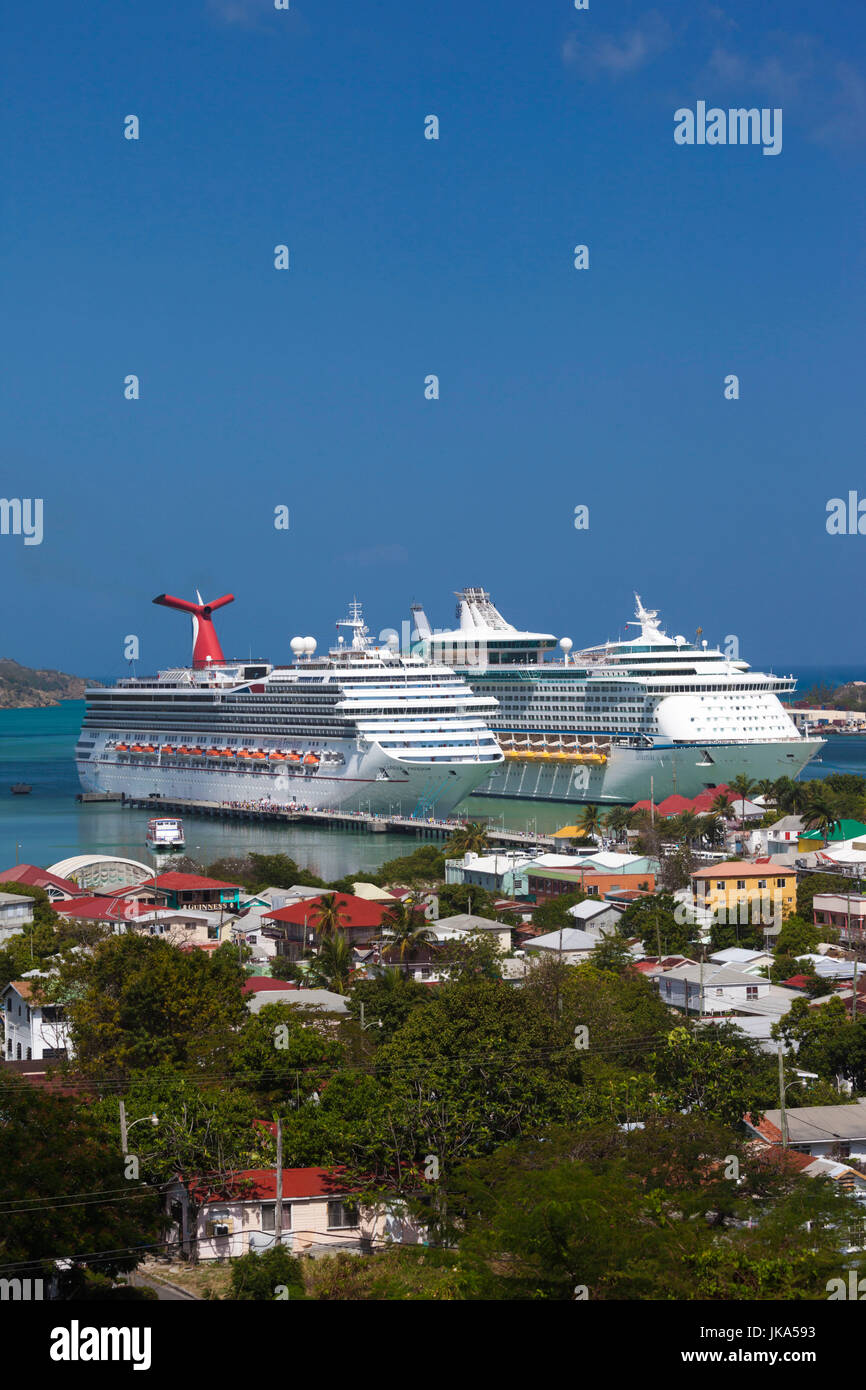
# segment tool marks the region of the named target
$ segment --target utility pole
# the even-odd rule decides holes
[[[275,1244],[282,1244],[283,1190],[283,1158],[282,1125],[281,1118],[277,1115],[276,1120],[276,1192],[275,1215]]]
[[[780,1101],[780,1124],[783,1150],[788,1148],[788,1128],[785,1101],[784,1058],[782,1043],[779,1039],[778,1046],[779,1093]]]
[[[125,1106],[125,1102],[121,1099],[119,1103],[120,1124],[121,1148],[123,1157],[126,1158],[128,1151],[128,1137]]]

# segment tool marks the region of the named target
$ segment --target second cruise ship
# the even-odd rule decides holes
[[[499,705],[488,718],[505,758],[476,789],[474,795],[547,801],[629,804],[652,796],[657,802],[673,792],[689,798],[746,773],[753,781],[797,776],[825,741],[801,736],[778,697],[796,687],[795,679],[753,671],[746,662],[662,631],[656,610],[646,609],[637,596],[634,638],[572,651],[572,641],[562,638],[558,659],[551,656],[558,643],[552,634],[520,631],[506,621],[484,589],[468,588],[458,592],[458,627],[434,633],[421,606],[413,605],[414,649],[461,672],[478,695],[494,696]]]
[[[349,630],[325,656],[317,658],[312,637],[292,638],[293,665],[279,666],[256,660],[225,660],[213,624],[212,612],[234,599],[229,594],[208,604],[159,595],[153,602],[191,615],[194,642],[192,666],[164,670],[151,678],[127,678],[110,687],[87,689],[84,721],[75,753],[83,790],[215,802],[258,801],[445,818],[504,758],[485,718],[495,707],[495,697],[475,694],[461,674],[416,655],[402,655],[391,646],[373,646],[357,602],[337,627]]]

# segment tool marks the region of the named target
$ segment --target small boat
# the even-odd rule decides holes
[[[301,762],[301,757],[297,752],[293,751],[287,755],[287,760],[294,763],[298,763]]]
[[[146,837],[146,845],[151,852],[157,853],[182,850],[185,844],[183,827],[181,819],[171,817],[151,818],[148,822]]]
[[[266,760],[266,754],[261,750],[254,750],[250,755],[253,759],[262,760]]]
[[[319,756],[311,752],[304,757],[303,762],[305,766],[316,766],[319,764],[320,760]]]
[[[268,755],[270,760],[278,761],[279,760],[286,760],[286,755],[279,751],[273,751]]]
[[[243,748],[238,751],[237,756],[240,758],[250,758],[252,755],[248,749]]]
[[[21,782],[23,783],[12,784],[10,788],[11,793],[15,795],[25,795],[32,792],[32,785]]]

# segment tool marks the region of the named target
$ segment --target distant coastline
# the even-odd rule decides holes
[[[29,668],[9,658],[0,658],[0,709],[19,709],[53,707],[66,700],[78,700],[84,698],[85,690],[95,683],[87,679],[67,674],[56,670]]]

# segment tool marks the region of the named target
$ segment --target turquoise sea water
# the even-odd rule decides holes
[[[125,855],[147,862],[144,840],[149,812],[122,808],[118,803],[81,805],[74,800],[81,790],[74,763],[74,750],[85,702],[71,700],[51,709],[0,710],[0,871],[18,861],[46,867],[72,855],[85,852]],[[328,880],[358,869],[372,871],[385,860],[411,851],[416,842],[405,835],[371,834],[361,831],[217,821],[192,817],[185,821],[187,853],[199,862],[211,862],[220,856],[250,852],[284,852]],[[34,789],[29,796],[11,795],[10,786],[16,782],[29,782]]]
[[[74,854],[89,851],[145,858],[144,838],[148,813],[109,804],[81,805],[74,800],[80,789],[73,758],[84,702],[75,700],[54,708],[30,710],[0,710],[0,871],[17,861],[47,866]],[[203,862],[249,851],[283,851],[327,880],[357,870],[373,871],[386,859],[410,852],[417,842],[405,835],[371,835],[362,831],[295,826],[288,827],[204,820],[191,817],[185,823],[189,855]],[[501,803],[487,798],[470,798],[461,810],[511,828],[550,831],[574,820],[574,807],[530,802]],[[820,761],[808,766],[803,777],[823,777],[836,770],[866,775],[866,737],[838,737],[828,741]],[[10,784],[21,781],[33,786],[30,796],[12,796]],[[818,672],[814,679],[845,679]]]

